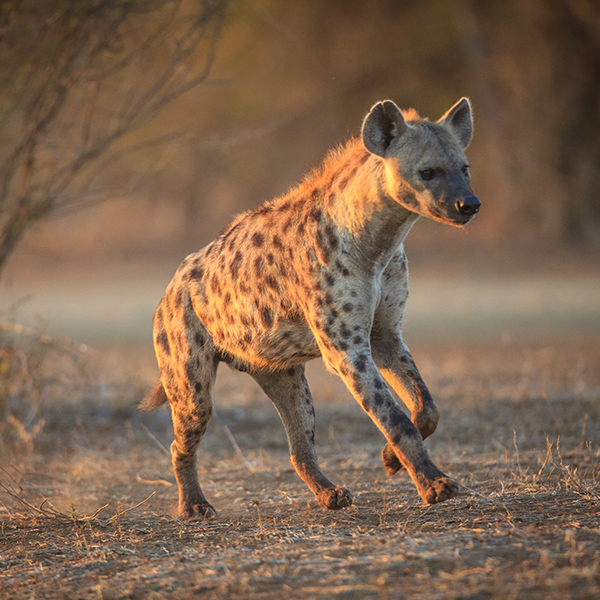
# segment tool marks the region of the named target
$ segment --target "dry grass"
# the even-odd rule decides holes
[[[202,444],[199,470],[207,495],[220,513],[211,523],[182,523],[175,515],[177,492],[166,451],[172,434],[167,411],[141,415],[134,409],[141,392],[138,382],[123,376],[119,385],[101,387],[102,373],[95,373],[86,390],[60,402],[56,397],[38,398],[36,410],[42,425],[34,432],[26,427],[29,443],[16,436],[3,438],[0,480],[0,595],[4,598],[375,598],[591,598],[600,597],[600,529],[597,516],[600,497],[600,338],[552,344],[494,343],[413,346],[414,355],[440,406],[443,421],[428,445],[439,466],[464,484],[458,499],[424,508],[405,473],[388,480],[378,457],[383,439],[338,381],[312,365],[309,376],[315,396],[318,422],[317,446],[325,472],[354,491],[356,502],[351,509],[333,513],[319,507],[288,464],[285,434],[274,409],[247,376],[222,370],[217,386],[217,413]],[[114,374],[114,364],[134,364],[134,354],[101,356]],[[137,354],[138,365],[147,355]],[[28,413],[13,413],[18,420]]]

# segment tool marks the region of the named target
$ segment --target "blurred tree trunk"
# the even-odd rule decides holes
[[[555,96],[557,110],[553,120],[554,128],[560,145],[556,157],[556,167],[561,176],[564,192],[564,229],[568,239],[586,239],[600,244],[600,4],[582,0],[551,0],[553,10],[546,20],[546,30],[549,38],[558,38],[559,42],[552,45],[553,61],[557,68],[552,92]]]
[[[499,138],[509,177],[515,181],[512,191],[503,201],[509,206],[513,221],[508,227],[520,226],[532,232],[531,239],[545,239],[553,242],[580,241],[597,245],[600,241],[600,84],[600,4],[585,0],[534,0],[524,3],[516,0],[500,3],[470,2],[469,12],[482,29],[480,38],[485,49],[484,58],[472,68],[476,81],[484,73],[486,92],[481,95],[493,101],[484,101],[485,120],[500,123]]]
[[[0,5],[0,271],[31,224],[61,209],[104,199],[111,193],[97,183],[104,167],[131,154],[169,143],[177,134],[168,128],[159,133],[147,127],[166,106],[206,80],[210,71],[228,0],[91,0],[83,2],[79,0],[17,0]]]

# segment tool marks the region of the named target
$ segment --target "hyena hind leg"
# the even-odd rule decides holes
[[[205,369],[197,369],[193,382],[186,378],[171,385],[165,390],[170,400],[174,433],[174,440],[171,446],[172,462],[179,492],[179,514],[182,519],[189,520],[210,518],[216,515],[216,510],[207,500],[199,484],[196,462],[196,452],[207,427],[213,411],[211,394],[216,372],[216,364],[214,360],[206,361]]]
[[[352,496],[346,489],[336,486],[324,475],[319,466],[314,443],[315,415],[311,394],[304,373],[304,364],[283,371],[252,373],[254,378],[274,404],[284,425],[289,443],[291,461],[297,473],[313,492],[318,502],[326,508],[335,510],[350,506],[352,502]]]

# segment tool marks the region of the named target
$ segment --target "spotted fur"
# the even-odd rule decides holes
[[[328,369],[339,376],[388,441],[381,458],[389,475],[405,467],[425,503],[436,503],[456,495],[459,486],[436,467],[424,447],[423,439],[434,432],[440,416],[401,335],[402,317],[408,293],[408,272],[403,240],[420,215],[454,225],[466,225],[480,205],[470,190],[468,168],[464,154],[472,133],[471,104],[464,98],[436,123],[420,118],[413,110],[402,113],[391,100],[376,104],[365,118],[361,135],[330,154],[323,164],[288,193],[236,218],[213,243],[185,259],[168,287],[154,316],[154,344],[162,377],[142,406],[151,409],[169,400],[172,410],[175,439],[170,449],[179,490],[179,512],[184,519],[209,517],[215,512],[200,489],[196,467],[196,451],[212,413],[212,389],[218,364],[224,362],[251,375],[275,404],[287,432],[292,464],[323,506],[334,510],[351,505],[351,493],[333,484],[319,468],[314,445],[315,414],[303,364],[321,355]],[[389,383],[412,413],[408,418],[389,391]]]

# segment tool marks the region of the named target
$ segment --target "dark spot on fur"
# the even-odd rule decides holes
[[[180,309],[183,303],[183,290],[179,290],[181,291],[175,295],[175,301],[174,301],[176,309]]]
[[[273,247],[278,249],[282,249],[283,247],[283,245],[278,235],[274,235],[272,242]]]
[[[343,341],[339,341],[338,344],[339,349],[343,351],[347,351],[349,348],[348,344],[347,343]]]
[[[352,334],[352,333],[347,327],[346,323],[342,322],[340,326],[340,334],[344,339],[348,339]]]
[[[230,264],[230,272],[233,278],[237,277],[238,272],[240,264],[241,264],[242,257],[242,253],[238,250],[235,255]]]
[[[366,355],[362,354],[356,359],[355,363],[355,367],[358,372],[363,373],[366,371],[367,359]]]
[[[359,345],[363,343],[363,340],[361,336],[355,336],[353,340],[353,342],[355,345]]]
[[[381,406],[383,405],[385,400],[385,396],[383,394],[379,393],[375,393],[374,397],[375,403],[377,406]]]
[[[266,258],[268,265],[273,265],[274,261],[274,257],[272,253],[268,253],[266,256]]]
[[[270,328],[272,324],[272,317],[271,313],[268,308],[264,307],[260,309],[260,317],[263,324],[266,328]]]
[[[201,382],[200,381],[196,381],[194,384],[194,387],[196,394],[200,394],[202,391],[203,386]]]
[[[336,268],[340,271],[343,276],[347,276],[351,273],[350,272],[345,265],[338,260],[336,260]]]
[[[327,273],[325,276],[325,280],[328,286],[332,287],[335,283],[335,279],[331,273]]]
[[[406,417],[402,414],[400,407],[394,407],[395,409],[391,411],[391,425],[394,427],[398,427],[402,424],[405,419],[402,417]]]
[[[252,235],[251,240],[252,244],[256,247],[258,247],[262,246],[263,242],[263,235],[259,232],[257,232]]]
[[[214,294],[218,293],[219,289],[219,285],[218,276],[215,272],[211,279],[211,288]]]
[[[327,264],[329,261],[330,253],[330,249],[326,243],[320,230],[317,231],[316,242],[318,247],[319,247],[323,263]]]
[[[254,267],[255,275],[258,277],[262,277],[263,273],[263,268],[262,259],[260,256],[256,257],[254,263]]]
[[[203,346],[205,342],[205,339],[201,332],[196,332],[194,336],[194,341],[196,346],[199,347]]]
[[[195,267],[190,270],[190,278],[199,281],[202,279],[204,272],[202,268]]]
[[[315,221],[318,222],[321,220],[322,216],[322,211],[318,208],[313,208],[310,213],[310,217]],[[316,190],[313,194],[313,198],[316,192]]]
[[[276,279],[276,278],[271,275],[270,275],[266,277],[265,281],[266,285],[272,289],[276,292],[279,291],[279,285]]]
[[[190,385],[196,380],[196,374],[197,370],[196,366],[195,361],[194,361],[190,359],[185,363],[186,376]]]
[[[331,251],[337,249],[339,242],[337,237],[332,226],[328,224],[325,229],[325,233],[327,237]]]
[[[354,309],[354,305],[348,302],[349,303],[345,303],[342,307],[342,310],[348,313],[353,311],[352,310]]]
[[[374,381],[374,384],[375,388],[380,389],[382,389],[384,386],[383,382],[379,379],[377,377]]]
[[[167,333],[163,330],[157,335],[156,340],[157,343],[167,355],[170,355],[171,349],[170,351],[170,346]]]

